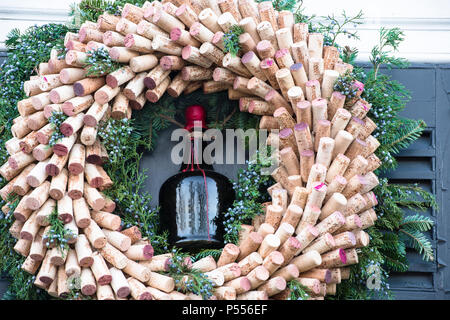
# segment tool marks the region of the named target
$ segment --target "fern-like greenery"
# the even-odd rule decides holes
[[[228,32],[225,33],[223,37],[224,47],[224,52],[228,52],[232,54],[230,55],[236,56],[239,52],[240,49],[239,36],[244,33],[244,31],[242,27],[238,25],[233,25]]]

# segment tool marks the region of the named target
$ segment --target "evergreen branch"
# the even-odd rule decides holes
[[[422,233],[420,231],[409,228],[404,228],[399,230],[400,233],[406,236],[407,241],[411,247],[415,249],[420,254],[422,254],[423,259],[426,261],[434,261],[434,253],[430,242],[426,236]]]
[[[412,228],[410,229],[415,229],[418,231],[425,232],[431,230],[434,224],[434,221],[430,218],[422,215],[416,214],[417,215],[413,215],[404,217],[403,221],[400,225],[400,228],[405,227]]]

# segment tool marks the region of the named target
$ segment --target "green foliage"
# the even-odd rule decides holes
[[[298,282],[298,281],[294,279],[295,280],[291,280],[286,284],[290,291],[290,294],[287,300],[307,300],[310,296],[308,293],[309,289]]]
[[[380,30],[379,44],[374,46],[371,51],[370,62],[372,63],[373,67],[374,78],[376,78],[379,71],[380,65],[386,65],[389,69],[393,66],[403,68],[408,66],[409,64],[406,59],[393,56],[393,52],[397,51],[400,44],[404,39],[404,33],[398,28],[387,29],[383,27]]]
[[[87,61],[85,68],[87,70],[86,75],[89,76],[93,76],[98,77],[106,75],[120,68],[121,64],[112,60],[107,49],[101,47],[96,50],[87,52],[88,56]]]
[[[72,30],[66,26],[54,24],[49,24],[41,26],[32,26],[22,33],[17,29],[12,30],[8,35],[5,44],[8,49],[7,57],[0,67],[0,115],[0,159],[2,163],[6,161],[8,156],[3,143],[11,138],[11,130],[12,120],[18,116],[17,102],[25,97],[23,90],[23,83],[36,73],[39,63],[48,61],[51,49],[62,42],[66,33]],[[6,215],[0,214],[0,270],[12,281],[3,299],[39,300],[48,298],[46,292],[34,286],[35,276],[29,274],[21,269],[24,258],[13,250],[16,240],[10,235],[8,230],[13,222],[12,210],[17,206],[18,199],[13,200],[11,204],[11,211]],[[0,188],[7,182],[0,177]],[[0,201],[0,206],[4,205],[5,201]]]
[[[225,237],[224,235],[225,242],[237,244],[239,239],[239,233],[242,224],[251,224],[253,218],[263,213],[263,209],[261,203],[269,200],[268,198],[267,189],[273,181],[270,175],[261,175],[261,170],[270,165],[270,159],[264,157],[258,154],[255,160],[248,162],[247,168],[239,170],[237,181],[232,184],[236,194],[236,198],[232,206],[224,215]]]
[[[216,261],[218,260],[222,252],[222,249],[204,249],[197,253],[193,258],[193,260],[194,262],[199,260],[208,256],[212,256]]]
[[[69,243],[67,242],[77,236],[69,229],[65,228],[65,224],[59,219],[56,206],[50,215],[49,214],[48,221],[50,225],[50,229],[43,236],[43,240],[46,241],[45,245],[49,248],[56,247],[63,254],[65,254],[69,248]]]
[[[325,38],[324,45],[336,46],[336,41],[339,35],[343,35],[350,39],[351,38],[359,40],[359,37],[356,31],[351,31],[347,29],[351,24],[355,28],[363,23],[363,12],[359,11],[356,15],[350,16],[343,10],[340,16],[336,16],[334,13],[325,17],[325,22],[320,22],[318,27],[321,33],[323,33]]]
[[[141,7],[147,0],[83,0],[78,3],[74,3],[71,7],[70,16],[72,16],[72,24],[79,27],[80,25],[86,21],[97,21],[98,17],[105,12],[116,15],[121,15],[121,11],[123,7],[126,3],[130,3],[137,6]],[[154,0],[150,0],[151,3]]]
[[[280,11],[286,10],[289,11],[293,11],[293,10],[297,4],[297,1],[295,0],[256,0],[257,3],[260,3],[266,1],[272,1],[273,6],[275,10]]]
[[[177,290],[183,292],[189,292],[193,293],[197,295],[201,295],[204,300],[208,299],[212,296],[213,292],[213,285],[212,281],[207,278],[205,274],[196,269],[192,269],[188,263],[186,263],[188,256],[175,249],[172,250],[173,256],[170,261],[168,273],[171,277],[175,279],[175,285]]]
[[[233,25],[228,32],[225,33],[223,37],[224,47],[224,52],[231,53],[232,56],[236,56],[241,48],[240,49],[239,36],[244,33],[244,31],[242,27],[238,25]]]
[[[49,119],[48,118],[49,122],[52,126],[53,131],[48,144],[51,148],[52,147],[61,140],[64,136],[60,130],[60,125],[69,117],[61,111],[55,111],[57,112],[52,112],[52,113]]]

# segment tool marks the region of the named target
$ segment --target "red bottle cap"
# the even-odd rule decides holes
[[[205,110],[202,106],[198,105],[193,105],[188,107],[187,107],[185,111],[185,116],[186,122],[185,129],[189,131],[192,131],[194,127],[199,126],[204,129],[207,129],[206,124],[206,114]]]

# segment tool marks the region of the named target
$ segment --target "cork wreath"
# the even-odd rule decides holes
[[[205,94],[228,90],[230,99],[239,100],[240,111],[260,115],[259,129],[273,130],[266,143],[271,145],[279,144],[280,166],[271,173],[276,183],[268,189],[272,202],[264,204],[264,214],[252,225],[242,226],[239,243],[225,245],[218,261],[208,255],[189,266],[205,274],[214,287],[211,299],[286,299],[290,293],[286,283],[294,279],[307,288],[313,298],[319,299],[336,293],[336,286],[349,277],[349,266],[358,263],[358,248],[369,245],[369,235],[363,230],[375,224],[377,199],[371,190],[380,183],[374,171],[382,164],[374,153],[380,144],[371,134],[377,126],[366,116],[372,105],[360,97],[364,89],[362,83],[354,82],[355,95],[351,100],[333,89],[338,77],[353,69],[352,65],[342,62],[337,47],[324,45],[323,34],[309,32],[307,23],[295,23],[292,11],[275,11],[270,1],[256,3],[252,0],[228,0],[202,2],[173,1],[145,3],[142,8],[129,4],[125,5],[120,16],[104,13],[94,22],[85,21],[77,34],[68,32],[64,42],[67,52],[63,60],[55,56],[40,66],[38,75],[25,82],[24,89],[28,97],[16,104],[20,115],[11,127],[13,138],[5,143],[10,158],[0,167],[0,173],[8,182],[0,191],[5,201],[12,193],[22,197],[13,212],[15,220],[9,232],[17,241],[13,249],[25,257],[22,269],[35,276],[34,284],[56,298],[67,293],[67,278],[79,276],[82,295],[100,299],[199,299],[199,295],[178,292],[176,282],[166,272],[173,253],[154,255],[151,242],[143,238],[137,226],[121,230],[121,217],[114,213],[117,204],[102,193],[114,184],[103,167],[108,155],[98,134],[99,123],[107,119],[130,119],[133,112],[157,102],[165,92],[174,97],[202,88]],[[113,61],[121,65],[116,71],[96,77],[88,74],[84,67],[91,52],[105,49]],[[74,237],[67,239],[69,246],[63,249],[48,243],[49,218],[54,211]],[[240,51],[235,55],[224,50],[224,35],[236,24],[245,30],[239,37]],[[57,127],[48,120],[57,113],[68,116]],[[59,130],[61,136],[50,146],[53,133]]]

